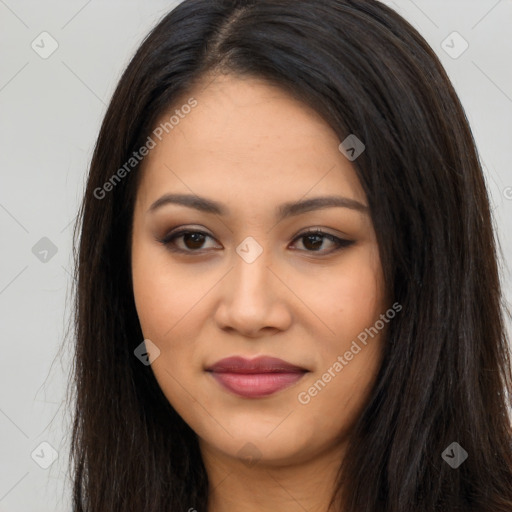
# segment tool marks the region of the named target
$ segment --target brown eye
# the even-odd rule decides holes
[[[200,231],[188,230],[182,230],[177,232],[171,233],[159,241],[169,249],[176,252],[188,253],[199,252],[203,249],[206,239],[210,238],[214,239],[208,234]],[[177,243],[180,239],[182,243]]]
[[[190,232],[192,233],[187,233],[183,235],[183,241],[186,247],[190,249],[200,249],[204,242],[205,234],[196,232]]]
[[[172,232],[162,239],[158,241],[174,252],[194,254],[192,253],[199,253],[209,248],[204,246],[208,238],[214,240],[212,236],[205,232],[188,229],[176,232]],[[355,243],[354,241],[342,239],[331,234],[318,230],[306,232],[301,234],[295,238],[294,242],[301,240],[305,252],[314,253],[318,253],[324,255],[346,248]],[[326,239],[332,247],[329,251],[325,249]]]
[[[299,235],[295,240],[302,240],[302,243],[307,252],[320,252],[324,254],[330,253],[352,245],[355,242],[351,240],[345,240],[320,230],[314,230]],[[323,245],[326,239],[334,245],[333,249],[329,251],[321,251]]]
[[[308,250],[312,250],[316,251],[320,249],[324,241],[325,237],[322,236],[317,234],[312,234],[314,235],[307,235],[302,237],[304,248],[305,246]]]

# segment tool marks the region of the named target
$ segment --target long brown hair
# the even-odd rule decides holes
[[[402,305],[402,312],[389,326],[382,364],[373,391],[356,426],[340,471],[331,508],[345,512],[512,511],[512,431],[509,413],[512,380],[492,220],[482,170],[464,110],[435,53],[413,27],[391,9],[373,0],[185,0],[160,21],[141,45],[122,76],[105,115],[91,163],[86,190],[75,231],[76,282],[75,323],[76,348],[72,387],[75,404],[70,460],[73,478],[74,512],[206,511],[208,482],[195,434],[167,402],[149,366],[142,365],[133,352],[143,339],[134,304],[131,276],[130,240],[134,201],[137,189],[137,165],[107,190],[104,186],[146,140],[158,118],[207,73],[220,72],[263,78],[281,87],[320,113],[342,140],[355,133],[367,148],[353,164],[370,204],[389,296]],[[441,455],[455,441],[469,456],[458,468],[451,467]]]

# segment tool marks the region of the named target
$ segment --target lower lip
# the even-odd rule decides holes
[[[303,377],[304,372],[274,373],[248,374],[211,372],[212,376],[225,388],[234,393],[240,396],[250,398],[257,398],[271,395],[294,384]]]

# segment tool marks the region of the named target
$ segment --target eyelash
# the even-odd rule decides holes
[[[322,252],[321,250],[305,250],[305,252],[316,254],[327,255],[336,252],[353,245],[355,241],[340,238],[328,233],[322,231],[318,229],[305,231],[294,238],[293,242],[311,236],[318,236],[329,239],[331,241],[336,244],[336,247],[330,251],[326,252]],[[176,232],[171,232],[162,239],[158,239],[167,249],[173,252],[185,254],[204,254],[205,251],[201,249],[195,250],[188,250],[177,248],[173,241],[188,234],[198,234],[213,238],[211,235],[200,230],[184,229]]]

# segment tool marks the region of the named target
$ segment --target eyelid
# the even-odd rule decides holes
[[[299,232],[292,237],[292,244],[298,240],[307,236],[316,235],[329,240],[337,246],[329,251],[316,250],[298,250],[301,252],[318,255],[319,257],[326,256],[339,251],[342,249],[347,248],[354,244],[355,240],[333,234],[320,227],[311,227]],[[214,236],[201,228],[189,226],[181,226],[170,231],[162,238],[156,237],[155,239],[169,250],[174,252],[191,255],[202,255],[209,251],[209,249],[186,250],[173,246],[172,240],[177,239],[186,234],[200,234],[215,240]]]
[[[342,234],[336,234],[332,233],[325,228],[318,226],[313,226],[300,231],[295,235],[294,234],[293,240],[297,239],[296,238],[312,234],[317,234],[325,236],[330,236],[341,240],[350,241],[348,235]]]
[[[293,239],[292,242],[300,239],[310,235],[317,235],[326,238],[335,244],[337,246],[329,251],[300,251],[308,254],[317,254],[321,257],[322,256],[327,256],[333,253],[338,252],[343,249],[349,247],[355,243],[355,240],[336,235],[324,230],[324,228],[316,227],[308,228],[304,231],[299,232]]]
[[[183,227],[179,227],[170,231],[166,235],[161,238],[156,238],[157,241],[167,246],[171,246],[171,239],[178,238],[183,235],[191,233],[204,235],[213,239],[216,239],[213,235],[201,229],[187,226]],[[176,251],[181,252],[186,252],[191,253],[193,252],[198,253],[202,251],[201,249],[194,251],[181,251],[180,249],[176,249]]]

